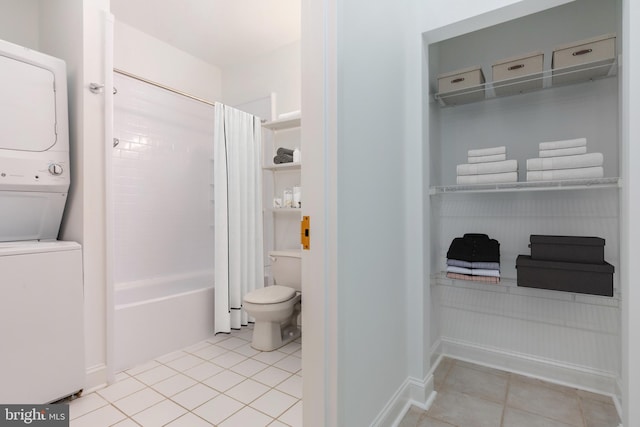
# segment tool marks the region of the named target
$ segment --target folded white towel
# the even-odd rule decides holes
[[[502,154],[506,154],[506,146],[501,146],[499,147],[493,147],[481,149],[476,149],[468,150],[468,157],[486,156],[491,155]]]
[[[475,184],[504,183],[517,182],[518,178],[518,172],[507,172],[505,173],[488,174],[478,175],[471,175],[457,176],[457,184],[462,185]]]
[[[599,166],[603,166],[603,157],[602,153],[588,153],[579,155],[543,158],[535,158],[527,160],[527,171],[538,170],[567,169]]]
[[[468,157],[468,164],[485,163],[501,161],[507,160],[506,159],[506,154],[495,154],[497,155],[477,156],[472,156]]]
[[[587,153],[587,149],[586,145],[581,147],[576,147],[556,149],[546,150],[539,150],[539,157],[544,158],[551,157],[555,157],[584,154]]]
[[[563,140],[557,141],[543,142],[539,143],[539,150],[559,149],[564,148],[569,148],[586,146],[586,138],[576,138],[578,139]]]
[[[518,170],[518,165],[517,160],[505,160],[505,161],[471,164],[463,164],[457,165],[457,175],[493,174],[507,172],[513,172]]]
[[[586,168],[559,169],[540,171],[527,171],[527,181],[539,181],[562,180],[576,179],[597,178],[601,178],[604,176],[603,167],[584,167]]]

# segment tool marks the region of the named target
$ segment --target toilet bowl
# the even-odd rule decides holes
[[[265,287],[246,294],[243,300],[243,307],[255,321],[251,346],[256,350],[265,351],[271,351],[281,347],[294,340],[300,336],[300,330],[297,325],[297,318],[301,308],[301,283],[300,250],[290,251],[273,251],[269,253],[275,285]]]

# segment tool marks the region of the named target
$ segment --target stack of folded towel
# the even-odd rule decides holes
[[[543,142],[539,144],[539,158],[527,159],[527,181],[539,181],[562,180],[593,178],[601,178],[604,176],[603,167],[603,157],[602,153],[587,153],[587,143],[586,138],[579,138],[575,139],[547,142]]]
[[[499,283],[500,279],[500,256],[499,243],[496,239],[491,239],[485,234],[466,233],[462,238],[455,238],[452,242],[447,253],[447,277],[453,279],[475,281],[490,283]]]
[[[517,172],[518,168],[517,160],[506,160],[506,146],[481,149],[468,150],[468,163],[457,165],[457,184],[473,184],[494,183],[517,182],[518,178]]]
[[[293,155],[294,151],[289,149],[281,147],[277,149],[277,153],[273,160],[274,164],[291,163],[293,162]]]

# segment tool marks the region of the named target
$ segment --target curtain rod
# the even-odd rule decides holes
[[[214,103],[198,97],[189,94],[172,88],[164,85],[141,77],[119,69],[114,68],[113,70],[115,73],[123,75],[134,79],[154,86],[186,97],[206,104],[214,107]]]

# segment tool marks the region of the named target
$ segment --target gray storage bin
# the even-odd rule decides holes
[[[492,65],[493,81],[493,85],[496,96],[504,96],[532,90],[541,89],[543,86],[543,52],[533,52],[528,54],[504,59]]]
[[[554,85],[582,81],[605,76],[610,72],[610,64],[614,64],[616,53],[616,37],[614,33],[604,35],[576,42],[558,47],[554,50],[552,59],[553,77],[552,82]],[[562,74],[568,71],[575,71],[582,70],[568,74]]]
[[[578,293],[606,296],[613,296],[613,279],[614,267],[606,262],[599,264],[578,263],[535,260],[526,255],[519,255],[516,260],[517,282],[518,286]]]
[[[438,97],[445,105],[453,105],[479,101],[485,98],[485,90],[484,86],[485,80],[481,67],[473,67],[442,74],[438,76]]]

